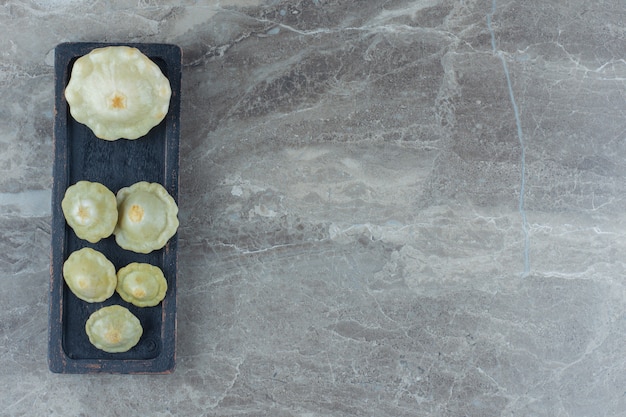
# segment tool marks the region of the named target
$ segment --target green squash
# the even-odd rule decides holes
[[[100,309],[91,314],[86,323],[85,330],[91,343],[97,348],[106,352],[113,353],[126,352],[136,345],[139,341],[143,333],[143,329],[138,318],[134,315],[125,307],[118,305],[112,305]]]
[[[171,95],[171,89],[169,81],[155,63],[137,49],[126,46],[111,46],[96,49],[77,59],[72,68],[70,79],[64,93],[73,118],[80,123],[87,125],[94,133],[96,137],[106,140],[116,140],[121,138],[136,139],[146,135],[151,129],[162,121],[168,112]]]

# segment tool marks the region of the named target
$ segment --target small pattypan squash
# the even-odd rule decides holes
[[[110,353],[126,352],[138,343],[143,333],[143,329],[138,318],[125,307],[118,305],[113,305],[99,309],[91,314],[86,323],[85,330],[91,343],[97,348]]]
[[[115,291],[117,284],[117,278],[114,265],[101,253],[91,248],[83,248],[79,250],[71,253],[63,265],[63,276],[66,283],[72,292],[80,299],[89,302],[101,302],[111,297]]]
[[[64,215],[67,222],[79,238],[84,239],[92,243],[96,243],[101,239],[110,236],[113,232],[116,225],[118,215],[116,198],[115,194],[102,184],[95,182],[83,181],[79,181],[67,189],[61,204]]]
[[[162,271],[159,267],[144,263],[140,263],[134,262],[120,269],[117,273],[117,291],[122,299],[139,307],[147,307],[156,306],[165,296],[167,289],[167,282]]]
[[[164,247],[168,240],[176,233],[179,223],[177,216],[178,212],[177,204],[161,184],[142,181],[121,189],[117,192],[118,222],[114,232],[117,244],[124,249],[140,253],[148,253]]]

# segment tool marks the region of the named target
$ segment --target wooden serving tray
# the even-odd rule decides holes
[[[113,236],[93,244],[78,238],[66,223],[61,207],[61,202],[68,187],[80,180],[100,182],[116,194],[119,189],[140,181],[159,182],[178,203],[178,176],[179,166],[180,102],[182,55],[179,46],[164,44],[122,44],[137,48],[154,61],[169,80],[172,91],[169,111],[165,119],[145,136],[136,140],[107,141],[97,138],[88,127],[77,122],[71,117],[64,93],[75,60],[95,48],[119,44],[87,43],[63,43],[55,48],[55,90],[54,157],[52,200],[52,239],[49,304],[49,339],[48,360],[50,371],[58,373],[171,373],[175,367],[176,315],[177,234],[160,250],[145,255],[125,250],[117,245]],[[158,306],[140,308],[124,302],[116,292],[110,299],[100,303],[88,303],[77,298],[64,283],[62,272],[63,263],[71,253],[83,247],[90,247],[103,253],[118,269],[132,262],[144,262],[161,267],[168,282],[168,289],[164,300]],[[138,317],[144,329],[142,337],[136,346],[124,353],[107,353],[96,348],[90,343],[84,329],[85,323],[90,314],[102,307],[113,304],[125,306]]]

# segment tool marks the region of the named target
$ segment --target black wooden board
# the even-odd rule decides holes
[[[176,329],[177,233],[163,249],[146,254],[140,254],[120,248],[112,236],[93,244],[78,238],[66,223],[61,207],[61,202],[67,188],[80,180],[100,182],[114,192],[140,181],[157,182],[163,185],[178,203],[178,189],[181,79],[182,53],[178,46],[165,44],[63,43],[55,48],[55,95],[53,188],[52,193],[52,241],[49,304],[49,339],[48,360],[50,371],[58,373],[171,373],[175,367]],[[172,93],[168,115],[144,137],[134,140],[121,139],[114,141],[99,140],[89,128],[75,121],[70,115],[64,92],[75,60],[96,48],[112,45],[124,45],[136,47],[156,63],[170,82]],[[88,303],[76,298],[64,282],[62,268],[64,262],[72,252],[84,247],[90,247],[103,253],[118,269],[132,262],[144,262],[161,267],[168,282],[168,290],[162,303],[154,307],[140,308],[123,301],[116,292],[110,299],[100,303]],[[88,316],[98,309],[113,304],[118,304],[126,307],[139,318],[144,330],[142,337],[136,346],[124,353],[107,353],[96,348],[89,341],[84,328]]]

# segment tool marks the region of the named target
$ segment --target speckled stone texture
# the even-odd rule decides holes
[[[269,416],[280,417],[357,416],[488,417],[495,416],[613,417],[626,416],[626,211],[626,6],[622,0],[364,0],[80,1],[7,0],[0,4],[0,277],[0,416]],[[46,363],[52,168],[53,48],[63,41],[167,42],[181,45],[184,55],[181,150],[177,370],[168,376],[50,374]]]

